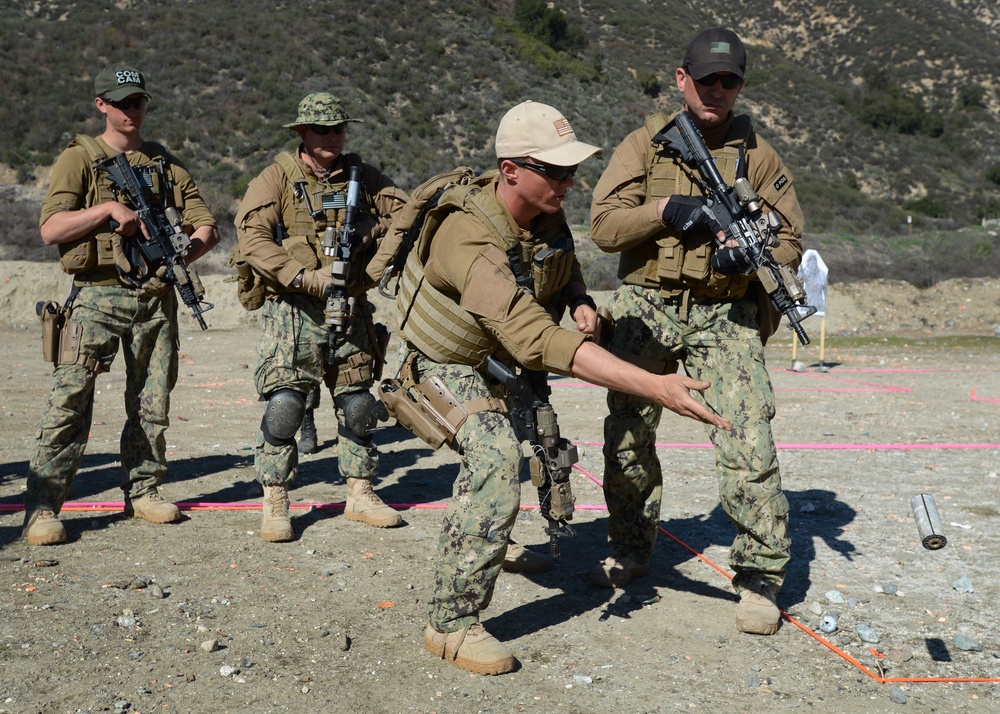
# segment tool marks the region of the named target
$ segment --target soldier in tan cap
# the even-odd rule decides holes
[[[788,514],[770,422],[774,415],[774,396],[764,361],[763,342],[773,331],[777,318],[739,246],[720,244],[721,228],[707,207],[705,194],[678,152],[654,139],[676,116],[656,112],[618,146],[593,193],[592,238],[603,251],[621,253],[619,273],[624,281],[609,305],[616,322],[611,350],[662,372],[674,371],[682,361],[686,373],[715,384],[704,396],[716,411],[733,416],[733,432],[711,431],[722,507],[739,530],[729,555],[739,599],[736,622],[740,631],[764,635],[776,632],[781,621],[775,598],[789,559]],[[781,216],[780,244],[772,250],[775,261],[795,268],[800,258],[803,221],[791,175],[773,149],[754,131],[749,117],[732,112],[744,84],[747,51],[739,37],[727,28],[712,28],[697,35],[688,46],[674,76],[687,113],[701,134],[725,182],[732,187],[735,179],[744,176],[759,195],[764,211]],[[661,507],[663,476],[653,440],[662,414],[659,406],[614,389],[608,394],[609,415],[605,422],[605,496],[608,503],[611,556],[592,570],[591,583],[604,587],[621,587],[648,573]]]
[[[602,150],[578,140],[568,118],[549,105],[528,101],[515,106],[500,120],[495,143],[498,169],[474,184],[448,190],[430,214],[404,269],[397,304],[401,332],[408,353],[403,362],[406,379],[422,385],[430,379],[458,417],[451,443],[463,459],[439,542],[434,591],[423,641],[427,650],[464,670],[491,675],[512,671],[516,663],[509,649],[487,632],[479,620],[490,601],[520,504],[521,447],[503,399],[503,388],[485,369],[490,355],[509,365],[576,376],[600,385],[642,394],[677,412],[726,429],[728,421],[712,414],[690,396],[689,389],[705,389],[709,385],[677,375],[657,376],[619,360],[590,340],[599,326],[594,301],[588,296],[562,206],[579,164]],[[559,328],[559,317],[568,307],[578,332]]]
[[[298,458],[294,436],[303,419],[310,393],[316,394],[323,381],[333,396],[339,426],[338,467],[347,484],[346,518],[380,528],[402,525],[402,517],[375,494],[371,484],[378,471],[378,453],[371,436],[373,395],[368,391],[381,372],[387,335],[373,320],[374,307],[367,301],[364,268],[395,214],[408,198],[388,177],[354,153],[344,153],[348,124],[361,121],[349,116],[339,99],[328,93],[312,93],[300,101],[297,118],[284,126],[294,129],[301,142],[295,152],[282,152],[249,186],[235,220],[241,254],[264,283],[262,330],[254,382],[266,406],[254,448],[257,476],[264,489],[261,537],[270,542],[291,541],[295,536],[289,515],[288,489],[295,476]],[[350,170],[360,169],[355,235],[346,282],[353,305],[349,333],[336,340],[331,356],[326,310],[332,288],[331,251],[323,247],[324,236],[339,236],[348,214]]]

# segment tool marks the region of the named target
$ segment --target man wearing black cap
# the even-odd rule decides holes
[[[764,363],[763,342],[773,332],[777,317],[755,279],[740,272],[746,258],[738,247],[719,244],[723,235],[690,168],[674,150],[652,139],[676,117],[656,112],[618,146],[594,192],[591,237],[603,251],[621,253],[619,275],[623,282],[610,303],[616,326],[611,347],[614,353],[656,372],[671,373],[682,363],[688,375],[713,384],[702,396],[714,412],[733,418],[733,431],[708,429],[715,449],[721,505],[739,530],[730,555],[734,587],[740,598],[736,627],[747,633],[771,634],[777,631],[781,616],[774,600],[789,561],[788,504],[784,496],[770,423],[774,413],[774,395]],[[714,28],[700,33],[689,43],[675,77],[686,111],[701,133],[727,185],[745,176],[758,193],[765,211],[774,211],[781,217],[780,244],[771,250],[777,262],[795,267],[800,259],[803,220],[789,172],[770,146],[756,134],[747,115],[735,116],[732,109],[744,85],[747,52],[740,38],[728,28]],[[648,573],[660,515],[663,482],[654,442],[662,411],[658,405],[610,390],[605,428],[605,496],[608,503],[611,556],[592,571],[590,581],[597,586],[620,587]],[[712,268],[712,255],[723,248],[733,253],[736,275]]]
[[[165,433],[168,424],[169,396],[177,378],[178,351],[177,301],[173,289],[155,277],[138,283],[121,247],[124,238],[140,236],[140,219],[126,199],[114,193],[107,173],[98,169],[97,163],[120,153],[148,180],[151,204],[179,210],[191,240],[184,260],[193,262],[220,241],[216,225],[188,171],[162,146],[140,137],[149,97],[143,72],[119,62],[103,69],[94,80],[95,105],[105,118],[105,130],[98,138],[79,134],[58,159],[52,170],[49,189],[41,209],[40,230],[43,243],[59,247],[61,268],[73,276],[71,322],[80,329],[75,354],[59,353],[54,372],[55,384],[41,422],[35,456],[31,462],[25,497],[24,537],[34,545],[53,545],[67,540],[66,530],[57,517],[73,482],[85,449],[93,415],[96,376],[109,370],[121,346],[126,361],[125,422],[121,436],[121,463],[126,476],[122,484],[126,514],[160,524],[181,520],[180,510],[157,492],[166,472]]]

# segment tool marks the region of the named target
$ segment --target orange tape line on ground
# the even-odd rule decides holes
[[[995,683],[1000,682],[1000,677],[996,678],[929,677],[914,677],[910,678],[896,677],[885,677],[874,672],[866,667],[853,657],[826,639],[814,632],[783,610],[780,610],[782,618],[786,620],[849,663],[881,684],[889,682],[894,683]],[[658,531],[662,533],[703,562],[731,580],[733,576],[724,569],[706,556],[699,552],[665,529],[662,525],[657,525]],[[574,467],[603,488],[603,483],[592,474],[578,465]]]

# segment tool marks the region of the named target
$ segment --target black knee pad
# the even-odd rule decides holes
[[[300,426],[305,412],[305,394],[291,389],[280,389],[270,394],[262,420],[261,427],[265,441],[274,446],[284,446],[296,443],[294,437]]]
[[[335,399],[336,406],[344,412],[344,425],[339,425],[338,434],[358,444],[366,446],[370,444],[372,440],[371,434],[377,422],[377,418],[374,408],[381,403],[368,391],[338,395]]]

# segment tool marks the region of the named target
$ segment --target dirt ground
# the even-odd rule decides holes
[[[162,527],[122,517],[118,441],[123,418],[123,361],[100,379],[89,447],[63,515],[70,541],[58,547],[33,547],[20,540],[20,506],[38,421],[51,384],[51,367],[41,362],[35,301],[65,298],[69,282],[49,264],[0,262],[0,589],[0,712],[256,712],[289,711],[465,713],[718,712],[982,712],[1000,700],[1000,645],[995,608],[1000,592],[995,570],[1000,541],[997,470],[1000,465],[1000,280],[951,281],[922,292],[899,282],[831,286],[825,323],[806,321],[814,344],[796,351],[800,371],[793,371],[790,333],[783,329],[767,348],[779,408],[774,427],[793,526],[793,563],[778,601],[789,617],[774,637],[745,636],[734,629],[736,601],[727,576],[727,554],[734,532],[718,505],[712,457],[703,428],[668,414],[658,431],[667,482],[662,528],[651,575],[620,591],[592,589],[585,576],[607,553],[601,480],[604,391],[571,379],[553,379],[553,398],[564,435],[578,443],[576,537],[564,539],[555,570],[537,577],[502,573],[484,624],[515,651],[520,667],[502,678],[470,675],[431,657],[421,644],[439,524],[458,466],[453,453],[431,451],[398,427],[378,432],[383,474],[376,490],[403,509],[405,527],[380,531],[342,518],[344,485],[336,469],[335,421],[327,396],[317,420],[323,450],[303,458],[292,494],[296,542],[270,545],[259,539],[259,491],[254,482],[251,445],[262,413],[252,383],[256,336],[254,319],[235,303],[233,285],[209,277],[208,332],[182,317],[181,374],[172,402],[166,497],[184,507],[184,522]],[[909,500],[922,492],[935,496],[948,545],[932,552],[921,547]],[[516,539],[545,551],[545,539],[533,489],[525,483]],[[818,630],[825,615],[838,618],[835,633]],[[383,304],[379,316],[391,326],[393,312]]]

